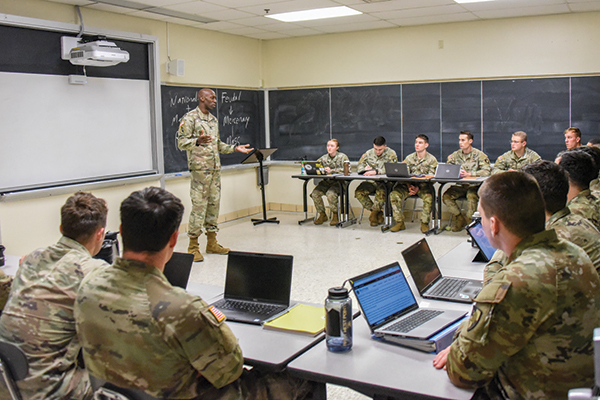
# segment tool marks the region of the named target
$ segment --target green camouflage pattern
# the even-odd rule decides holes
[[[26,378],[17,383],[25,398],[30,400],[53,399],[89,399],[92,394],[86,370],[76,361],[82,347],[76,333],[73,310],[77,291],[84,276],[108,266],[103,260],[93,259],[87,249],[78,242],[63,236],[57,243],[44,249],[39,249],[24,257],[14,279],[9,299],[0,318],[0,338],[21,348],[27,356],[29,363],[29,372]]]
[[[376,184],[372,181],[361,182],[355,191],[355,197],[361,204],[364,208],[370,211],[381,211],[386,200],[386,194],[383,184]],[[365,170],[367,166],[377,170],[379,174],[385,174],[385,163],[396,163],[398,160],[396,152],[388,147],[386,147],[381,156],[377,156],[374,149],[370,149],[362,155],[358,163],[358,172]],[[374,194],[374,202],[369,197]]]
[[[493,175],[498,173],[507,171],[510,169],[520,171],[522,167],[533,163],[537,161],[542,160],[538,153],[528,148],[525,148],[525,151],[522,157],[517,156],[513,150],[508,151],[500,156],[498,158],[494,164],[491,174]]]
[[[183,116],[177,135],[178,149],[187,151],[188,166],[191,176],[191,183],[190,194],[192,205],[188,227],[188,235],[194,237],[201,236],[203,227],[206,232],[218,232],[217,223],[219,212],[221,192],[221,177],[220,173],[221,165],[219,153],[228,154],[234,152],[235,145],[229,145],[222,142],[219,135],[219,127],[217,118],[211,114],[204,115],[198,107]],[[197,138],[201,135],[209,135],[213,138],[210,143],[196,145]]]
[[[415,152],[406,157],[403,162],[406,163],[410,174],[429,175],[434,175],[438,162],[434,156],[427,152],[423,158],[419,159],[417,153]],[[409,197],[409,187],[407,183],[398,183],[390,194],[390,203],[394,220],[398,223],[405,220],[402,209],[405,199]],[[416,195],[423,201],[423,208],[421,214],[421,223],[429,224],[431,217],[431,213],[433,202],[434,189],[432,183],[417,183],[419,190]]]
[[[452,164],[461,165],[462,169],[469,173],[475,177],[481,177],[490,176],[491,171],[489,159],[487,155],[478,149],[472,148],[468,154],[463,153],[461,148],[448,156],[447,163]],[[465,184],[452,185],[443,195],[442,198],[443,202],[447,209],[452,215],[457,216],[462,212],[456,202],[458,198],[467,197],[468,207],[465,216],[470,219],[477,208],[479,198],[477,194],[480,184],[475,185]]]
[[[589,189],[587,189],[580,192],[567,203],[567,206],[573,214],[577,214],[591,221],[597,229],[600,229],[600,209],[598,205],[599,199],[593,195]]]
[[[589,185],[589,188],[592,194],[593,195],[597,198],[600,199],[600,179],[596,178],[597,179],[592,180]]]
[[[78,333],[82,341],[84,360],[90,374],[120,386],[138,388],[156,397],[189,399],[202,397],[203,393],[225,386],[235,381],[242,374],[243,358],[236,338],[223,320],[219,322],[206,303],[199,297],[190,294],[180,288],[172,287],[161,272],[153,266],[137,261],[118,258],[114,265],[90,277],[82,283],[75,306]],[[238,398],[231,394],[228,398]]]
[[[568,241],[582,248],[586,253],[592,262],[597,272],[600,273],[600,233],[590,221],[577,214],[573,214],[566,206],[564,209],[559,211],[551,216],[546,223],[546,229],[554,229],[558,237]]]
[[[317,213],[325,213],[325,206],[322,197],[326,196],[328,200],[329,206],[332,213],[337,213],[338,209],[339,187],[339,183],[333,180],[327,179],[322,179],[313,190],[310,195],[313,200]],[[319,158],[317,162],[320,162],[324,168],[329,167],[331,170],[330,174],[336,174],[343,173],[343,167],[345,162],[350,160],[344,153],[337,152],[335,157],[332,157],[326,154]]]
[[[2,311],[8,299],[13,279],[13,277],[7,275],[2,271],[0,269],[0,311]]]
[[[508,399],[566,399],[569,388],[590,387],[594,384],[593,331],[600,324],[600,279],[588,257],[582,249],[569,242],[557,238],[555,230],[545,230],[521,241],[511,255],[506,266],[498,270],[476,298],[468,323],[462,325],[460,332],[450,348],[446,365],[448,375],[453,383],[462,387],[488,387],[493,378],[505,393]]]

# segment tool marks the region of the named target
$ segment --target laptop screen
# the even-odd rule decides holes
[[[285,305],[289,306],[291,289],[293,256],[287,255],[252,253],[229,251],[228,256],[224,297],[230,299],[254,301]]]
[[[468,227],[468,232],[484,255],[486,259],[485,261],[489,261],[495,253],[497,249],[492,246],[489,241],[484,232],[480,221],[478,221]]]
[[[355,295],[362,311],[369,325],[374,329],[403,314],[418,308],[416,300],[398,263],[394,263],[354,278],[350,279]]]
[[[439,279],[441,278],[441,274],[434,257],[426,240],[427,239],[422,239],[408,248],[402,251],[402,255],[420,294],[426,290]]]
[[[174,252],[170,260],[165,265],[163,273],[171,285],[186,289],[188,282],[193,262],[194,257],[192,254],[184,253]]]

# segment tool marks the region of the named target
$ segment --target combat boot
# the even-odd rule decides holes
[[[329,224],[330,226],[334,226],[338,224],[339,222],[338,216],[337,213],[333,213],[332,216],[331,220]]]
[[[462,213],[457,216],[454,216],[452,222],[451,227],[451,231],[455,232],[459,232],[460,231],[466,226],[468,222],[465,216]]]
[[[224,255],[229,253],[230,249],[228,248],[222,247],[217,241],[216,236],[216,232],[207,232],[207,241],[206,252],[212,254],[220,254]]]
[[[326,221],[328,220],[327,216],[325,212],[319,212],[318,216],[317,217],[314,221],[314,224],[317,225],[321,225]]]
[[[379,211],[378,216],[377,215],[378,220],[377,220],[379,224],[382,224],[384,222],[385,218],[384,212],[383,211]]]
[[[373,209],[370,214],[369,217],[370,225],[373,226],[378,226],[379,224],[378,220],[379,222],[378,214],[381,212],[378,210]]]
[[[188,253],[194,255],[194,262],[202,262],[204,259],[202,254],[200,253],[199,248],[198,237],[190,236],[189,239]]]
[[[404,221],[399,221],[401,222],[398,222],[390,228],[390,231],[393,232],[397,232],[406,229]]]
[[[429,231],[429,224],[427,223],[421,222],[421,232],[423,233],[427,233],[425,232]]]

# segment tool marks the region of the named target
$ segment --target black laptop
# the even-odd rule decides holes
[[[293,256],[287,255],[270,254],[230,251],[228,255],[225,286],[223,299],[211,304],[224,313],[228,320],[232,321],[259,324],[275,315],[286,311],[290,304],[290,300],[292,276]]]
[[[377,337],[393,341],[393,337],[403,337],[419,339],[428,339],[465,316],[466,312],[450,310],[441,310],[430,308],[420,308],[398,263],[398,261],[388,265],[358,276],[349,280],[359,305],[372,333]]]
[[[166,264],[164,268],[163,273],[171,285],[186,289],[188,283],[191,270],[193,264],[194,254],[174,252],[170,260]]]
[[[489,241],[483,230],[480,219],[478,219],[467,227],[467,231],[477,246],[480,250],[477,255],[473,261],[479,261],[486,262],[490,261],[497,249],[492,246]]]
[[[409,177],[412,175],[410,175],[408,167],[406,163],[385,163],[385,167],[386,175],[389,177]]]
[[[326,173],[322,163],[318,162],[303,162],[305,173],[308,175],[326,175]]]
[[[421,296],[425,298],[453,301],[467,303],[471,303],[482,288],[482,281],[468,279],[449,277],[443,277],[429,246],[426,239],[424,238],[402,251],[402,255],[410,272],[416,286]]]

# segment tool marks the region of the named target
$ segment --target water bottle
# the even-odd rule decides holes
[[[352,346],[352,301],[348,294],[348,290],[343,287],[335,287],[329,289],[328,297],[325,301],[326,321],[326,344],[329,351],[338,352],[344,352],[350,350]]]
[[[301,165],[301,175],[306,175],[304,164],[304,162],[302,162]]]
[[[343,170],[343,175],[345,176],[349,176],[350,174],[350,163],[349,161],[345,161],[344,163]]]

